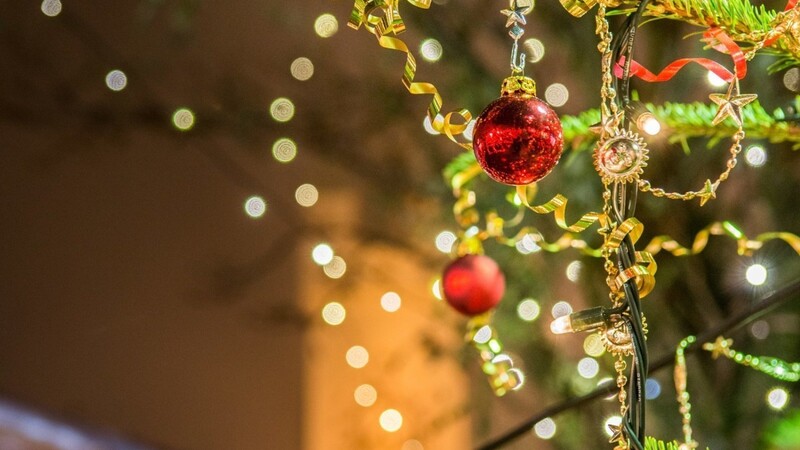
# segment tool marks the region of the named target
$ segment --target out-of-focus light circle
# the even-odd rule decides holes
[[[54,17],[60,14],[62,10],[62,4],[60,0],[44,0],[41,5],[41,11],[46,15],[50,17]]]
[[[420,45],[420,54],[422,58],[430,62],[437,62],[442,56],[443,52],[443,48],[441,44],[437,39],[430,38],[423,41]]]
[[[653,136],[658,134],[661,130],[661,124],[652,113],[647,112],[640,115],[637,120],[637,125],[640,130],[649,135]]]
[[[276,140],[272,147],[272,152],[273,156],[278,162],[285,163],[291,162],[297,156],[297,145],[292,139],[283,137]]]
[[[545,418],[535,424],[533,428],[536,435],[540,438],[545,440],[550,439],[555,435],[556,431],[556,425],[554,421],[550,418]]]
[[[558,83],[554,83],[546,88],[545,93],[545,100],[551,105],[555,107],[559,107],[564,105],[568,101],[569,97],[569,92],[567,88],[562,84]]]
[[[381,428],[388,432],[395,432],[399,430],[402,426],[403,422],[403,418],[400,412],[394,409],[388,409],[380,414],[379,421]]]
[[[541,248],[531,234],[525,234],[515,245],[518,252],[522,254],[528,254],[537,252],[541,250]]]
[[[605,347],[602,339],[599,334],[593,333],[586,337],[583,344],[583,348],[586,354],[593,357],[598,357],[605,353]]]
[[[412,439],[407,441],[406,441],[401,448],[401,450],[424,450],[424,447],[421,442],[417,440]]]
[[[650,378],[646,380],[645,387],[645,396],[647,400],[655,399],[659,397],[662,391],[660,383],[654,379]]]
[[[295,194],[295,198],[298,204],[305,207],[310,207],[316,204],[317,200],[318,202],[319,194],[317,188],[311,184],[303,184],[297,188]]]
[[[719,87],[723,86],[727,84],[727,82],[714,73],[710,71],[707,74],[707,79],[708,83],[715,87]]]
[[[764,265],[758,264],[753,264],[747,268],[745,275],[747,282],[754,286],[759,286],[763,285],[766,281],[768,275],[767,270]]]
[[[789,392],[785,389],[781,387],[776,387],[767,392],[766,399],[769,407],[775,410],[783,410],[788,403],[789,399]]]
[[[769,335],[770,331],[770,327],[768,322],[764,320],[760,320],[755,322],[751,325],[750,330],[751,334],[756,338],[760,340],[766,339]]]
[[[566,276],[569,280],[573,282],[577,282],[580,278],[581,271],[583,266],[581,262],[576,260],[571,262],[566,269]]]
[[[553,305],[551,312],[554,319],[571,314],[573,310],[572,306],[566,301],[560,301]]]
[[[381,306],[385,311],[390,312],[395,312],[399,310],[401,306],[402,302],[401,298],[397,293],[393,292],[387,292],[380,298]]]
[[[766,163],[767,159],[767,154],[765,150],[762,146],[758,145],[750,145],[745,151],[745,161],[749,166],[754,167],[762,167]]]
[[[357,404],[363,407],[367,407],[371,406],[376,402],[377,398],[377,391],[372,385],[368,384],[362,384],[355,389],[354,393],[354,397]]]
[[[518,304],[517,309],[517,313],[519,317],[523,320],[527,322],[531,322],[537,319],[540,314],[540,305],[536,300],[528,298],[523,300]]]
[[[527,56],[526,60],[532,63],[539,62],[543,57],[545,53],[545,49],[543,43],[539,40],[534,38],[530,38],[525,40],[523,45]]]
[[[303,57],[299,57],[292,62],[290,66],[290,72],[294,78],[301,81],[305,81],[309,79],[313,76],[314,72],[314,66],[312,62],[309,58]]]
[[[321,15],[315,20],[314,27],[316,33],[319,37],[326,38],[332,37],[338,30],[338,21],[334,15],[326,13]]]
[[[800,91],[800,69],[795,67],[786,71],[783,77],[783,82],[786,88],[794,92]]]
[[[116,92],[122,90],[126,87],[127,83],[127,77],[125,73],[120,70],[112,70],[106,75],[105,80],[107,87],[111,90]]]
[[[338,256],[334,256],[332,260],[327,264],[323,266],[323,271],[328,278],[336,279],[341,278],[346,273],[347,265],[345,261],[342,257]]]
[[[254,218],[258,218],[262,217],[265,213],[267,209],[267,205],[263,198],[259,196],[252,196],[245,201],[244,207],[245,211],[250,217]]]
[[[615,380],[613,378],[609,377],[603,377],[597,382],[597,386],[598,388],[602,387],[606,387],[613,384]],[[617,394],[613,392],[606,397],[605,396],[605,400],[612,400],[617,398]]]
[[[440,252],[445,253],[450,253],[457,239],[456,235],[449,231],[443,231],[436,236],[435,243],[436,247]]]
[[[426,115],[423,120],[423,127],[427,133],[431,134],[432,135],[437,135],[441,133],[435,129],[434,128],[431,121],[430,116]]]
[[[489,325],[485,325],[476,332],[473,337],[473,341],[479,344],[486,344],[491,339],[492,335],[492,329]]]
[[[339,324],[343,323],[346,317],[346,310],[343,305],[337,302],[331,302],[322,307],[322,316],[324,321],[328,324],[334,326],[341,325]]]
[[[315,263],[321,266],[323,266],[329,263],[333,260],[334,256],[334,252],[330,245],[322,243],[315,246],[312,251],[312,258]]]
[[[589,357],[585,357],[580,360],[578,364],[577,368],[579,375],[585,378],[590,379],[595,377],[599,372],[599,365],[597,361],[593,358]]]
[[[613,434],[610,426],[620,426],[622,422],[622,418],[618,415],[614,415],[606,419],[604,423],[604,431],[610,438]]]
[[[357,369],[365,367],[369,361],[369,353],[364,347],[356,345],[351,347],[346,353],[346,360],[348,364],[352,367]]]
[[[295,107],[293,103],[290,99],[281,96],[273,101],[270,106],[270,115],[275,121],[282,122],[288,122],[293,118],[295,111]]]
[[[441,281],[440,279],[436,279],[433,283],[431,287],[431,290],[434,297],[438,300],[442,300],[443,298],[442,290],[441,285]]]
[[[480,231],[480,229],[476,226],[471,226],[465,231],[464,235],[468,238],[476,236]]]
[[[172,121],[175,127],[179,130],[183,131],[187,131],[191,129],[194,125],[195,121],[195,117],[193,112],[187,108],[179,108],[174,112],[172,117]]]

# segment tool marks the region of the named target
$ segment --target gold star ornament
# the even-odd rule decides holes
[[[757,94],[739,94],[739,86],[738,79],[734,77],[734,79],[730,84],[727,94],[713,94],[709,95],[710,100],[720,107],[712,120],[712,124],[716,126],[730,116],[738,126],[742,127],[741,108],[757,99]]]
[[[698,197],[700,198],[700,205],[703,206],[710,200],[716,198],[716,190],[719,185],[719,180],[713,183],[707,178],[703,190],[698,193]]]
[[[505,9],[500,12],[508,17],[506,27],[510,27],[516,24],[526,25],[525,13],[526,15],[533,6],[528,2],[519,2],[516,0],[512,0],[509,9]]]
[[[703,345],[703,349],[712,352],[712,358],[717,359],[721,355],[727,356],[733,343],[733,339],[726,339],[722,336],[718,336],[714,343],[707,343]]]

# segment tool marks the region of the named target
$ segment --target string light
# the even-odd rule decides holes
[[[346,310],[343,305],[337,302],[330,302],[323,307],[322,311],[322,315],[323,319],[326,323],[330,325],[335,326],[339,325],[343,323],[346,317]]]
[[[191,129],[194,125],[195,121],[195,117],[193,112],[187,108],[179,108],[173,113],[172,118],[173,125],[180,131],[187,131]]]
[[[612,427],[619,427],[622,423],[622,417],[618,415],[613,415],[615,416],[608,417],[604,423],[604,428],[603,426],[604,431],[607,435],[607,436],[611,437],[613,433]]]
[[[647,112],[640,115],[637,119],[637,127],[644,132],[649,135],[653,136],[658,134],[661,130],[661,124],[652,113]]]
[[[764,265],[758,264],[753,264],[747,268],[745,275],[747,282],[754,286],[759,286],[763,285],[766,281],[767,277],[767,270]]]
[[[112,70],[107,74],[105,78],[106,86],[111,90],[117,92],[123,90],[127,85],[127,77],[125,73],[120,70]]]
[[[403,418],[400,412],[395,409],[387,409],[381,413],[379,420],[380,425],[385,431],[390,432],[395,432],[399,430],[402,426],[403,422]]]
[[[246,214],[252,218],[258,218],[262,217],[265,213],[267,209],[267,205],[263,198],[259,196],[252,196],[245,201],[244,207]]]
[[[555,436],[557,429],[555,422],[550,418],[545,418],[535,424],[533,428],[535,435],[542,439],[548,440]]]

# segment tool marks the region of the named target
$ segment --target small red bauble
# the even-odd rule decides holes
[[[455,309],[468,316],[472,316],[485,313],[498,304],[504,294],[505,288],[505,278],[498,265],[493,259],[482,255],[465,255],[451,262],[445,270],[442,279],[442,283],[445,300]]]
[[[526,77],[510,77],[504,81],[502,96],[488,105],[477,120],[473,135],[473,149],[477,160],[489,177],[501,183],[509,185],[526,185],[539,180],[548,174],[559,161],[563,146],[563,135],[561,123],[557,115],[546,103],[535,97],[535,85],[531,79]]]

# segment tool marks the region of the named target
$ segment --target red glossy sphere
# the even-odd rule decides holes
[[[561,155],[563,146],[563,136],[561,123],[557,115],[546,103],[535,97],[525,98],[518,95],[502,96],[491,103],[481,114],[476,123],[473,136],[473,147],[477,161],[491,178],[501,183],[511,185],[524,185],[537,181],[549,173],[557,163]]]
[[[445,299],[456,310],[468,316],[473,316],[486,312],[498,304],[504,294],[505,288],[505,279],[496,262],[487,256],[477,255],[467,255],[459,258],[450,263],[445,270],[442,279],[442,285]]]

